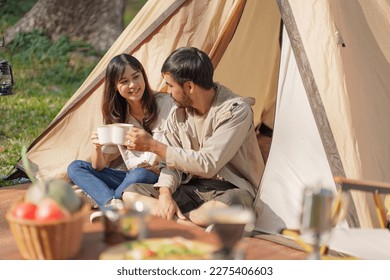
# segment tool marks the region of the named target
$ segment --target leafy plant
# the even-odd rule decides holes
[[[22,149],[21,154],[23,165],[23,166],[28,177],[31,181],[32,183],[36,183],[37,181],[37,180],[33,174],[32,170],[31,169],[29,161],[27,157],[27,150],[26,146],[23,146]]]

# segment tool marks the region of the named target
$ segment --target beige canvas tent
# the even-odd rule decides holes
[[[66,167],[73,159],[88,159],[90,152],[90,132],[103,121],[100,110],[104,70],[111,57],[122,52],[131,53],[141,60],[149,76],[153,88],[162,90],[164,85],[160,72],[161,65],[170,52],[180,46],[195,46],[210,54],[216,69],[215,80],[227,85],[239,94],[257,98],[254,108],[256,124],[262,122],[275,129],[270,152],[254,207],[258,215],[256,229],[265,232],[277,232],[284,228],[299,228],[302,194],[304,188],[319,186],[336,191],[337,187],[332,177],[338,175],[352,178],[390,182],[390,127],[390,39],[388,35],[390,16],[390,2],[385,0],[372,1],[356,0],[339,1],[335,0],[311,1],[267,0],[149,0],[146,4],[101,60],[93,71],[45,131],[29,147],[28,156],[34,166],[37,178],[66,177]],[[353,199],[349,206],[348,221],[349,226],[373,227],[376,223],[368,210],[370,202],[363,194],[353,193]]]

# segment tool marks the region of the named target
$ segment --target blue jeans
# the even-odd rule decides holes
[[[105,168],[100,171],[95,170],[92,166],[90,162],[79,160],[74,160],[68,167],[67,172],[70,179],[78,186],[94,199],[100,207],[104,206],[109,201],[114,198],[121,199],[123,191],[130,185],[136,183],[143,183],[152,184],[156,183],[158,179],[158,175],[148,169],[142,168],[136,168],[127,172],[109,168]]]

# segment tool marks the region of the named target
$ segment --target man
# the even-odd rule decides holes
[[[213,82],[213,65],[206,53],[190,46],[176,49],[165,61],[161,71],[167,86],[167,90],[179,107],[170,114],[167,123],[166,137],[169,146],[155,140],[142,129],[133,128],[127,135],[129,149],[156,153],[167,165],[161,169],[158,182],[154,185],[136,184],[129,186],[123,194],[124,201],[141,200],[152,208],[152,214],[168,219],[177,217],[183,221],[187,219],[200,226],[206,226],[210,224],[208,214],[212,208],[226,207],[233,204],[239,204],[246,208],[252,208],[255,195],[258,188],[264,167],[263,161],[256,138],[253,120],[253,114],[248,99],[238,96],[222,85]]]

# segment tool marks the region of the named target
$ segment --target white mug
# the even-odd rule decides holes
[[[112,126],[108,125],[103,125],[98,127],[97,126],[97,130],[99,141],[99,142],[101,145],[105,145],[112,144],[112,136],[111,138],[112,130]]]
[[[132,124],[119,123],[112,126],[112,143],[119,145],[125,145],[126,139],[126,134],[130,127],[134,127],[133,126]]]

